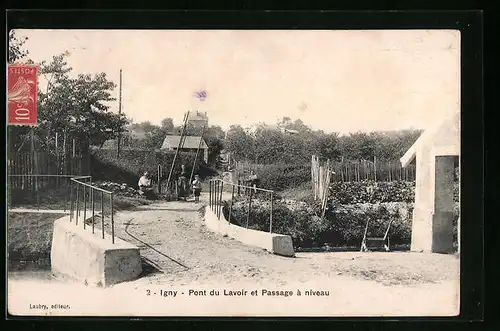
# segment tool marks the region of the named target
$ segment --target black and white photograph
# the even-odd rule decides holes
[[[7,189],[7,310],[13,316],[284,317],[355,317],[458,316],[460,309],[460,225],[461,31],[433,29],[369,30],[144,30],[14,29],[8,34]]]

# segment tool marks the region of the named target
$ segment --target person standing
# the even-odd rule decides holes
[[[192,183],[193,192],[195,199],[195,203],[198,203],[201,192],[201,182],[199,176],[200,175],[195,175],[195,178],[193,182]]]
[[[178,197],[186,199],[188,194],[188,190],[187,183],[188,177],[187,171],[184,164],[182,164],[181,167],[181,171],[180,175],[178,179],[178,184],[177,182],[179,192]]]
[[[253,189],[255,194],[256,192],[257,194],[257,187],[259,183],[258,182],[258,178],[254,171],[252,169],[249,179],[250,185]]]

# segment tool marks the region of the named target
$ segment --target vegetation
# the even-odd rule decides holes
[[[376,158],[381,161],[390,160],[398,160],[415,141],[420,134],[420,130],[406,130],[391,132],[352,133],[346,136],[341,136],[337,133],[326,133],[322,131],[313,131],[299,119],[292,122],[290,118],[285,117],[276,126],[275,130],[262,126],[251,132],[238,125],[231,126],[226,134],[225,148],[234,154],[237,160],[261,164],[274,164],[278,163],[287,164],[302,164],[310,162],[311,155],[315,154],[323,158],[329,158],[334,161],[347,160],[372,160]],[[294,135],[285,130],[294,130]]]
[[[43,61],[38,64],[40,74],[46,82],[40,81],[38,87],[38,127],[29,127],[13,126],[9,127],[9,135],[10,147],[17,151],[30,144],[24,143],[31,138],[31,134],[37,137],[36,141],[39,149],[53,152],[55,144],[54,139],[56,133],[70,137],[80,143],[84,150],[91,145],[102,145],[106,140],[115,138],[123,131],[127,120],[123,115],[115,114],[109,111],[109,102],[116,100],[111,96],[116,84],[108,80],[105,73],[99,73],[94,75],[86,74],[73,74],[72,69],[65,60],[70,54],[66,53],[54,56],[49,63]],[[9,37],[9,62],[34,63],[26,57],[30,54],[21,48],[28,38],[20,39],[12,31]]]
[[[55,220],[64,216],[63,214],[47,214],[25,213],[8,213],[8,237],[7,241],[8,247],[8,257],[9,261],[21,261],[19,260],[30,261],[43,260],[50,259],[50,253],[52,240],[53,224]]]
[[[122,141],[122,146],[133,149],[143,149],[156,150],[161,147],[166,135],[180,135],[182,132],[182,126],[174,126],[172,118],[166,118],[162,120],[160,125],[155,125],[148,121],[139,123],[134,123],[129,120],[130,124],[126,126]],[[209,148],[208,163],[215,166],[217,159],[224,147],[223,139],[225,134],[221,127],[217,126],[210,126],[204,130],[203,136]],[[185,134],[189,136],[201,136],[201,129],[190,126],[186,128]]]
[[[407,199],[403,195],[397,202],[381,202],[388,197],[398,197],[393,195],[401,186],[397,183],[385,183],[393,186],[389,194],[376,196],[354,195],[355,188],[346,190],[346,196],[342,197],[342,190],[336,195],[338,199],[347,203],[342,204],[334,200],[330,200],[327,205],[327,209],[323,218],[321,218],[322,209],[318,201],[314,201],[311,193],[307,194],[304,187],[295,194],[302,196],[301,200],[285,198],[283,194],[278,195],[273,204],[273,218],[272,229],[274,233],[286,234],[291,236],[295,247],[307,248],[321,246],[327,244],[332,247],[359,247],[362,239],[367,220],[370,220],[369,236],[382,236],[388,225],[392,220],[390,236],[391,244],[409,246],[411,238],[411,224],[414,201],[403,201]],[[231,222],[246,228],[248,216],[248,228],[268,232],[270,228],[270,218],[271,204],[269,198],[263,195],[257,195],[252,200],[250,214],[248,214],[248,198],[243,196],[235,199],[231,208]],[[454,217],[454,237],[456,243],[457,237],[457,222],[459,215],[459,203],[455,200]],[[229,203],[225,202],[224,214],[227,220],[229,216]],[[356,185],[360,183],[350,183]]]
[[[162,165],[162,171],[161,178],[166,181],[174,157],[174,153],[146,150],[123,150],[119,158],[115,150],[93,149],[91,156],[91,172],[94,180],[114,181],[127,184],[135,187],[139,178],[144,171],[148,171],[155,180],[158,175],[158,165]],[[177,166],[173,169],[172,178],[177,178],[180,174],[180,165],[185,163],[187,172],[191,173],[192,168],[195,156],[194,153],[179,153],[176,162]],[[216,174],[216,172],[206,164],[202,160],[198,159],[195,168],[195,173],[200,175],[202,179]]]

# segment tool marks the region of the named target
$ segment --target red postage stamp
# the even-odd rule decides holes
[[[26,125],[37,126],[37,66],[31,65],[8,65],[8,72],[7,82],[8,86],[8,125]]]

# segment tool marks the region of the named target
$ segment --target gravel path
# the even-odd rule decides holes
[[[272,255],[262,249],[246,246],[230,238],[212,233],[205,228],[200,210],[204,205],[187,202],[170,202],[139,207],[137,211],[120,211],[115,218],[116,235],[139,246],[143,255],[162,271],[150,273],[135,281],[118,284],[108,289],[89,288],[81,284],[66,284],[33,280],[9,279],[8,291],[9,311],[17,314],[113,316],[451,316],[459,313],[459,259],[452,255],[395,252],[385,253],[334,252],[322,253],[297,253],[295,259]],[[62,310],[34,311],[28,308],[33,303],[60,303],[70,305],[72,309]],[[291,296],[268,296],[263,293],[264,288],[270,291],[290,291]],[[210,292],[216,289],[221,295],[190,295],[193,290]],[[226,296],[228,290],[243,290],[249,292],[241,296]],[[304,293],[309,290],[322,291],[328,295],[312,296]],[[177,294],[164,296],[164,292]],[[253,289],[258,295],[250,295]]]
[[[139,246],[143,255],[155,264],[162,272],[145,277],[151,282],[162,284],[172,282],[179,284],[209,284],[214,282],[237,283],[246,279],[255,282],[271,282],[278,285],[297,282],[302,283],[315,278],[350,277],[378,282],[383,285],[412,285],[450,281],[459,281],[459,259],[452,255],[392,252],[388,253],[382,252],[364,253],[352,252],[297,253],[295,259],[273,255],[259,248],[247,246],[231,238],[210,232],[203,224],[203,201],[199,204],[188,202],[170,202],[141,207],[138,211],[129,211],[118,213],[115,221],[116,235]]]

